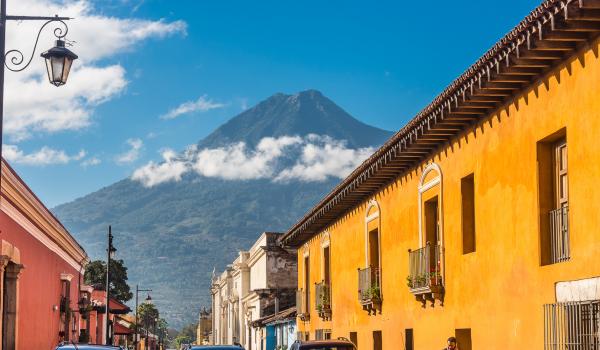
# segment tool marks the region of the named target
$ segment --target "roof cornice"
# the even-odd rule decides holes
[[[332,222],[378,191],[428,158],[440,147],[447,144],[478,121],[495,112],[581,48],[597,37],[600,32],[600,0],[547,0],[530,13],[524,20],[499,41],[419,113],[339,184],[279,239],[281,246],[298,247]]]
[[[1,177],[1,200],[5,200],[9,202],[38,229],[79,264],[86,264],[89,260],[88,256],[83,248],[68,231],[62,224],[50,211],[10,166],[6,161],[2,160],[1,167],[2,172]]]

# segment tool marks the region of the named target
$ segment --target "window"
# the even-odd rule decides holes
[[[476,244],[475,243],[475,213],[474,190],[474,175],[471,174],[461,179],[461,189],[462,211],[462,232],[463,254],[467,254],[475,251]]]
[[[373,331],[373,349],[376,350],[382,350],[382,332],[380,331]]]
[[[69,331],[71,311],[69,310],[70,306],[70,280],[61,280],[61,294],[60,313],[63,336],[63,341],[70,341],[70,329]]]
[[[600,337],[598,337],[600,330],[600,299],[595,301],[573,302],[550,304],[544,305],[544,327],[545,349],[596,349],[600,348]]]
[[[470,328],[466,328],[464,329],[456,329],[455,332],[455,336],[457,340],[457,343],[458,349],[463,350],[470,350],[472,349],[471,338],[471,330]]]
[[[310,291],[310,263],[309,256],[305,256],[304,259],[304,296],[303,309],[304,313],[309,313]]]
[[[369,232],[369,266],[375,268],[379,268],[379,233],[378,229],[375,229]]]
[[[327,246],[323,248],[323,280],[327,286],[330,284],[330,248],[331,247]]]
[[[405,329],[405,350],[414,350],[414,344],[413,333],[413,329]]]
[[[318,340],[326,340],[331,339],[331,330],[329,329],[317,329],[315,332],[315,339]]]
[[[542,265],[552,264],[570,260],[570,243],[568,219],[568,168],[566,130],[562,130],[539,142],[537,147],[539,200],[540,256]]]
[[[356,349],[358,349],[358,341],[357,332],[350,332],[349,337],[350,337],[350,341],[356,346]]]

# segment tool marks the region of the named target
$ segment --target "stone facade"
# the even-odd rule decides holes
[[[278,233],[264,232],[248,251],[240,251],[237,258],[218,276],[213,276],[211,291],[212,299],[212,328],[213,344],[230,344],[239,343],[249,350],[254,349],[261,349],[265,336],[264,332],[252,326],[253,321],[272,314],[294,305],[294,299],[297,281],[297,260],[295,252],[280,248],[277,244]]]

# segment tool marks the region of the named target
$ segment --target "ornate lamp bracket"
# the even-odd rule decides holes
[[[64,40],[64,39],[68,32],[68,27],[65,21],[72,18],[66,17],[60,17],[57,14],[53,17],[25,16],[6,16],[5,19],[10,20],[22,21],[29,20],[47,20],[40,28],[37,34],[33,49],[30,56],[26,61],[23,52],[17,49],[12,49],[5,52],[4,59],[4,63],[7,69],[14,72],[21,72],[29,66],[33,59],[41,33],[51,23],[56,26],[53,31],[54,36],[59,40]]]

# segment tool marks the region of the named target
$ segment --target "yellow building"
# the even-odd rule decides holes
[[[600,349],[600,186],[594,185],[600,173],[600,0],[552,0],[546,1],[497,44],[311,210],[280,239],[281,245],[298,248],[298,336],[311,338],[348,337],[362,349],[441,349],[450,335],[458,337],[460,349],[566,349],[565,343],[577,344],[586,349]]]

